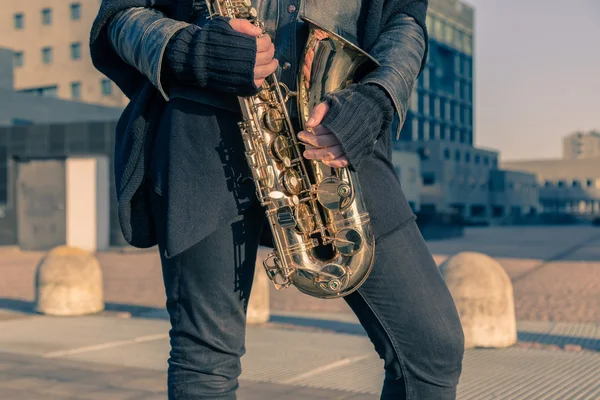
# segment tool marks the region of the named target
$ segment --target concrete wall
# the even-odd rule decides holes
[[[109,246],[110,232],[109,222],[110,218],[110,194],[109,161],[106,155],[95,157],[71,157],[66,160],[66,245],[78,247],[88,251],[106,250]]]
[[[15,158],[56,157],[105,157],[107,164],[106,168],[96,166],[96,173],[104,176],[108,175],[108,212],[105,208],[97,212],[104,214],[109,213],[109,243],[113,246],[127,245],[121,233],[118,221],[112,164],[114,141],[115,120],[102,122],[0,127],[0,155],[6,155],[0,161],[8,165],[7,172],[0,177],[0,182],[7,181],[8,190],[6,198],[0,198],[0,244],[16,244],[16,215]],[[99,216],[97,230],[106,229]],[[101,194],[104,189],[97,187],[97,193]],[[103,199],[99,204],[105,204]]]

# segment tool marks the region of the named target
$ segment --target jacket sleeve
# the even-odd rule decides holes
[[[364,78],[361,83],[379,85],[388,95],[392,101],[399,120],[396,136],[400,134],[406,115],[410,98],[415,82],[425,63],[427,46],[426,32],[412,17],[405,14],[396,14],[388,22],[369,53],[380,63],[379,67]]]
[[[111,21],[108,28],[108,34],[110,42],[116,53],[128,64],[136,69],[149,79],[151,83],[155,86],[167,101],[168,97],[161,83],[161,69],[163,56],[169,40],[180,30],[187,27],[188,23],[167,18],[160,12],[151,8],[133,7],[119,12]]]
[[[97,14],[92,24],[90,31],[89,44],[91,60],[95,68],[115,83],[130,100],[144,85],[149,84],[148,78],[134,67],[123,60],[115,51],[109,39],[108,28],[110,23],[116,15],[125,10],[136,7],[151,7],[178,21],[187,21],[191,15],[193,8],[193,0],[102,0]]]
[[[334,133],[339,140],[352,169],[357,170],[364,159],[372,153],[376,141],[384,134],[388,134],[395,113],[399,119],[397,135],[400,131],[404,121],[413,87],[424,62],[426,46],[425,34],[414,18],[405,14],[396,14],[378,38],[370,53],[380,64],[377,68],[362,79],[358,84],[354,84],[343,90],[328,94],[324,100],[328,102],[330,109],[321,124]]]

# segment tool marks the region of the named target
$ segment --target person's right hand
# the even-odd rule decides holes
[[[269,35],[265,34],[261,37],[262,30],[251,23],[247,20],[241,19],[231,19],[229,22],[234,30],[241,33],[256,37],[257,45],[256,62],[254,72],[254,82],[258,89],[261,87],[266,77],[276,71],[278,64],[278,60],[273,58],[275,50],[274,46]]]

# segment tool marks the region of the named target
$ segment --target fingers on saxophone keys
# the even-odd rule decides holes
[[[331,161],[335,160],[344,155],[344,153],[340,145],[334,145],[334,146],[323,148],[318,148],[305,150],[303,154],[305,158],[310,159],[321,160],[325,161],[326,160]]]
[[[328,134],[312,134],[306,131],[302,131],[298,134],[298,138],[303,142],[307,143],[316,147],[323,148],[332,146],[339,145],[339,141],[336,136],[330,133]]]
[[[334,160],[323,160],[322,162],[326,165],[333,168],[343,168],[348,166],[349,164],[348,160],[347,159],[345,155]]]

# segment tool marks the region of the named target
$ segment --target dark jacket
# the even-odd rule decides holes
[[[148,167],[150,144],[166,102],[157,89],[138,70],[124,62],[114,51],[108,41],[106,29],[112,17],[122,10],[132,7],[153,7],[171,18],[183,21],[189,20],[192,10],[192,0],[104,0],[92,28],[90,40],[90,47],[92,59],[96,68],[116,83],[131,100],[119,121],[116,132],[114,166],[120,224],[126,240],[132,245],[138,247],[149,247],[156,244],[147,201],[147,192],[151,189],[145,180]],[[412,16],[426,32],[425,26],[426,0],[372,0],[364,1],[357,26],[365,28],[356,32],[356,41],[363,48],[368,50],[377,45],[377,41],[382,31],[393,16],[402,13]],[[407,98],[394,101],[398,112],[405,113]],[[380,149],[383,157],[389,150],[389,140],[385,140],[387,144],[385,149]],[[375,83],[387,84],[377,80],[377,74],[374,75]]]

